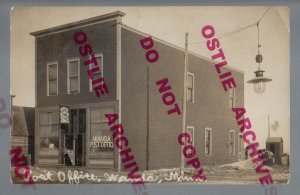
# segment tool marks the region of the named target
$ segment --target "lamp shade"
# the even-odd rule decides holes
[[[253,73],[255,73],[255,78],[248,81],[247,82],[247,83],[251,83],[254,84],[254,90],[257,94],[261,94],[265,92],[266,88],[266,82],[268,82],[272,81],[272,79],[264,77],[263,74],[265,71],[259,69]]]

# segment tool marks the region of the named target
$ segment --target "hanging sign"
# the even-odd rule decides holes
[[[60,123],[67,124],[69,123],[69,108],[68,108],[64,106],[60,107]]]

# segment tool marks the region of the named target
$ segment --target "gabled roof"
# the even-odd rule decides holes
[[[272,143],[277,142],[275,143],[280,142],[282,141],[283,143],[283,141],[282,137],[268,137],[266,142],[268,143]]]
[[[45,35],[47,34],[65,30],[72,28],[76,28],[77,27],[91,24],[100,22],[106,20],[112,19],[117,17],[120,16],[122,17],[126,14],[120,11],[116,11],[110,13],[94,17],[78,21],[62,25],[46,29],[29,33],[30,35],[37,36]]]

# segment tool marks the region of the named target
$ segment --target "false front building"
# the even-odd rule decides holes
[[[122,24],[121,19],[125,14],[119,11],[88,19],[31,33],[35,37],[36,89],[35,134],[35,163],[39,166],[66,166],[66,153],[71,161],[72,165],[93,168],[117,170],[122,167],[118,154],[118,150],[114,145],[112,136],[104,113],[118,113],[126,135],[141,170],[180,167],[181,153],[177,138],[182,131],[182,117],[171,117],[165,112],[169,109],[163,104],[156,81],[167,78],[180,108],[182,108],[182,102],[184,82],[184,63],[185,53],[183,49],[159,39],[153,37],[154,47],[159,54],[159,60],[151,64],[145,60],[145,51],[140,44],[140,39],[150,36]],[[244,158],[243,145],[231,107],[244,107],[244,77],[242,72],[234,69],[230,69],[239,88],[225,93],[214,67],[214,62],[196,54],[189,52],[188,57],[189,61],[187,79],[187,102],[186,131],[191,134],[197,153],[203,164],[221,164],[235,162]],[[73,37],[78,30],[86,33],[94,54],[102,71],[93,75],[104,77],[109,93],[99,97],[95,95],[84,62],[87,58],[81,57]]]

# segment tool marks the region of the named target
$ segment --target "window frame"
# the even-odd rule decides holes
[[[186,99],[187,103],[194,103],[194,98],[195,94],[194,96],[195,92],[195,84],[194,80],[195,74],[191,72],[187,72],[187,81],[186,86],[187,84],[186,88],[187,86],[187,92],[186,97],[187,95]],[[189,75],[192,76],[192,101],[189,101],[188,98],[188,88],[189,90],[188,85],[188,77]]]
[[[235,94],[235,88],[230,88],[228,92],[230,93],[228,93],[229,95],[229,108],[235,108],[235,103],[236,99]],[[233,94],[233,98],[231,98],[231,90]]]
[[[228,150],[229,155],[235,155],[236,150],[235,152],[236,143],[235,134],[235,130],[231,129],[229,130],[228,141],[228,147],[229,145]],[[233,153],[230,153],[230,133],[233,133]]]
[[[99,67],[101,72],[101,77],[104,77],[103,66],[103,61],[104,63],[103,58],[103,53],[97,53],[93,55],[95,56],[93,57],[98,58],[96,57],[101,57],[101,65],[98,64]],[[92,79],[89,79],[89,92],[93,92],[94,91],[93,88],[92,83]],[[89,67],[90,70],[92,68],[92,64],[90,64]],[[90,58],[91,60],[91,57]]]
[[[58,81],[59,83],[58,76],[58,61],[53,61],[55,62],[48,62],[47,65],[47,73],[46,71],[47,77],[47,82],[46,80],[47,84],[46,84],[47,86],[47,96],[57,96],[58,94],[58,90],[59,92],[58,87]],[[49,66],[50,66],[52,65],[56,65],[57,69],[56,71],[57,89],[56,94],[50,94],[50,89],[49,74]]]
[[[204,144],[205,154],[204,152],[205,156],[212,156],[212,145],[213,141],[212,136],[212,128],[208,127],[205,127],[204,136]],[[210,154],[207,154],[206,145],[206,131],[210,131]]]
[[[92,125],[95,124],[99,125],[99,128],[102,124],[104,127],[107,126],[107,119],[102,118],[101,114],[102,115],[104,113],[103,110],[108,109],[112,109],[114,114],[115,110],[116,109],[112,106],[104,106],[102,107],[90,107],[89,110],[89,128],[88,126],[89,135],[87,135],[88,139],[88,142],[91,142],[93,140],[92,137]],[[92,119],[92,110],[100,110],[101,121],[93,122]],[[92,146],[88,145],[89,154],[89,158],[100,158],[99,155],[102,152],[97,153],[93,153],[90,151],[91,147]],[[111,140],[113,143],[113,151],[109,151],[112,152],[114,154],[116,148],[115,146],[115,142],[113,138],[112,139],[112,134],[110,134],[111,136]],[[108,128],[109,130],[109,127]]]
[[[42,149],[40,148],[38,150],[38,158],[41,159],[39,158],[55,157],[60,156],[60,136],[60,125],[58,120],[58,123],[52,123],[53,121],[50,115],[54,113],[58,115],[61,114],[57,111],[53,110],[49,111],[39,111],[38,114],[38,121],[39,121],[37,125],[38,125],[39,130],[38,135],[38,143],[39,147],[40,147],[41,141],[42,139],[47,138],[57,138],[59,141],[58,150],[58,154],[43,154],[41,153]],[[44,136],[40,135],[43,133],[41,131],[42,127],[57,127],[58,131],[58,135],[56,136]],[[47,124],[41,124],[41,115],[43,114],[47,114],[48,121]]]
[[[67,59],[67,94],[69,94],[73,94],[80,93],[80,58],[78,57],[74,58],[71,58]],[[69,74],[70,74],[70,62],[75,62],[73,61],[78,61],[78,92],[73,92],[71,93],[70,90],[70,78],[71,78]]]
[[[188,133],[188,129],[192,129],[192,133],[193,131],[192,136],[192,146],[196,147],[195,146],[195,138],[194,140],[195,135],[194,137],[195,133],[194,128],[195,130],[194,126],[187,126],[186,131],[186,133]]]

